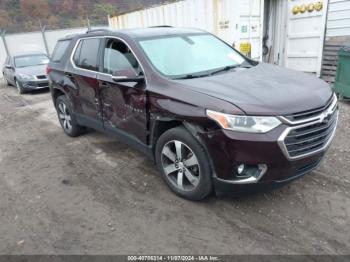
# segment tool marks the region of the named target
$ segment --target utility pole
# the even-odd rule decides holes
[[[47,55],[50,57],[50,54],[47,42],[45,33],[46,27],[47,26],[43,26],[40,19],[39,20],[40,30],[41,32],[44,44]]]
[[[91,31],[91,27],[89,17],[88,19],[88,15],[86,19],[87,21],[88,32],[89,31]]]
[[[6,32],[6,30],[0,30],[1,34],[1,36],[5,49],[5,50],[8,56],[10,54],[9,51],[6,40],[5,36]]]

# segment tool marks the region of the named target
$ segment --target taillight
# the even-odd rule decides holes
[[[48,66],[46,69],[46,74],[49,75],[50,73],[51,71],[52,73],[52,68]]]

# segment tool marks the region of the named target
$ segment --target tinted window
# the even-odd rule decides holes
[[[47,56],[45,55],[27,55],[25,56],[15,57],[14,61],[15,63],[15,67],[17,68],[33,66],[39,65],[43,65],[48,64],[49,60]]]
[[[133,69],[138,73],[140,73],[139,65],[136,59],[132,53],[127,46],[123,43],[119,41],[113,40],[109,40],[105,48],[104,53],[104,66],[103,71],[106,73],[112,74],[116,71],[126,69]]]
[[[100,41],[100,39],[85,39],[87,40],[82,40],[77,49],[74,55],[74,61],[76,65],[77,66],[81,68],[91,70],[98,71],[98,56]]]
[[[66,51],[69,45],[70,41],[71,40],[66,40],[62,41],[58,41],[56,45],[55,49],[52,56],[52,61],[55,62],[60,62]]]

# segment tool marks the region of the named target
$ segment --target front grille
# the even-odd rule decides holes
[[[287,135],[284,140],[284,144],[290,157],[298,157],[304,155],[309,154],[324,148],[332,137],[336,127],[337,121],[337,115],[338,113],[336,109],[329,118],[327,118],[321,122],[319,120],[317,123],[313,122],[309,124],[299,127],[295,127],[291,129]]]
[[[37,86],[40,87],[47,87],[50,85],[47,83],[38,83]]]
[[[303,175],[310,172],[317,167],[321,160],[321,158],[318,159],[308,164],[297,169],[297,175]]]
[[[336,99],[335,96],[332,96],[325,106],[314,109],[296,113],[284,116],[284,118],[285,118],[292,122],[300,121],[309,119],[310,118],[315,117],[319,115],[333,104],[335,99]]]
[[[37,75],[36,78],[39,79],[47,79],[47,76],[45,75]]]

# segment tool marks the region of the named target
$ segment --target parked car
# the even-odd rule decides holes
[[[247,192],[272,188],[287,183],[308,173],[318,166],[335,133],[338,115],[337,99],[328,84],[314,76],[263,63],[255,62],[243,56],[229,45],[209,33],[199,30],[164,27],[113,31],[99,30],[59,39],[48,68],[52,96],[62,128],[67,135],[74,137],[82,133],[86,126],[106,133],[144,152],[158,167],[167,185],[179,196],[193,200],[203,199],[214,190],[218,194]]]
[[[12,56],[8,56],[5,61],[2,72],[7,85],[11,85],[15,86],[20,94],[22,94],[27,91],[35,90],[49,87],[48,78],[46,72],[47,64],[49,63],[49,59],[46,54],[34,52],[29,53],[25,53],[17,54]]]

